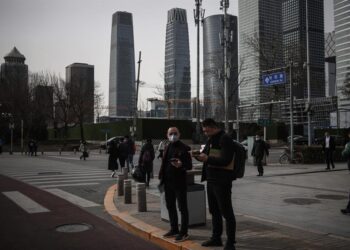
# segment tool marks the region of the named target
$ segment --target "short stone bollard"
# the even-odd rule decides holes
[[[124,194],[124,174],[120,173],[119,175],[118,173],[118,183],[117,181],[118,187],[118,196],[123,196]]]
[[[124,179],[127,180],[128,178],[128,171],[127,167],[123,167],[122,170],[122,171],[124,175]]]
[[[145,183],[140,183],[136,184],[136,196],[138,208],[138,212],[146,212],[147,210],[146,193],[146,187]]]
[[[132,184],[131,180],[124,180],[124,203],[127,204],[131,204],[132,202],[132,189],[131,182]]]

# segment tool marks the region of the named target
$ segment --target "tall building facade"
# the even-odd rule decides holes
[[[169,110],[170,112],[169,117],[175,119],[191,119],[191,89],[190,66],[189,38],[188,33],[188,28],[186,10],[178,8],[174,8],[168,11],[166,33],[164,80],[165,84],[164,89],[165,89],[164,98],[171,106]]]
[[[73,101],[69,101],[79,106],[77,111],[76,109],[73,115],[81,115],[83,116],[82,120],[87,123],[94,123],[94,66],[89,64],[81,63],[74,63],[66,67],[66,80],[69,92],[68,96]]]
[[[336,62],[335,41],[335,33],[334,31],[325,34],[325,91],[326,97],[333,96],[337,96],[336,79]]]
[[[215,15],[204,18],[203,22],[203,62],[204,74],[203,78],[204,88],[204,106],[205,118],[209,117],[222,122],[225,119],[223,109],[225,103],[224,86],[224,80],[223,76],[224,70],[223,47],[220,39],[223,33],[223,23],[224,15]],[[230,35],[230,39],[228,49],[228,58],[230,67],[230,71],[228,83],[228,87],[229,119],[235,119],[235,113],[238,96],[238,46],[237,23],[237,16],[227,15]]]
[[[336,75],[337,87],[338,99],[339,115],[340,127],[345,128],[350,127],[350,96],[344,95],[343,89],[345,84],[350,85],[350,0],[334,0],[334,11],[335,31],[336,53],[337,66],[336,67]]]
[[[282,0],[282,14],[283,48],[284,61],[287,66],[290,60],[297,65],[294,69],[294,79],[295,83],[294,90],[294,96],[298,99],[308,98],[307,77],[307,72],[304,66],[307,61],[307,46],[309,46],[310,78],[310,88],[311,98],[316,97],[325,97],[325,81],[324,36],[324,5],[323,0]],[[308,12],[309,45],[307,42],[306,9]]]
[[[242,69],[239,73],[240,82],[239,93],[239,97],[240,105],[254,105],[252,109],[246,110],[242,109],[240,119],[249,122],[253,122],[260,118],[273,118],[272,116],[279,117],[278,110],[273,111],[276,107],[269,107],[258,104],[268,102],[272,100],[276,100],[284,99],[284,86],[267,87],[262,85],[262,75],[272,70],[283,66],[282,45],[282,40],[281,36],[282,30],[281,22],[282,18],[281,4],[281,0],[239,0],[238,4],[239,10],[239,19],[240,41],[239,45],[240,57],[240,63]]]
[[[28,114],[29,101],[28,82],[28,67],[25,63],[25,57],[20,53],[15,46],[8,54],[4,56],[5,62],[1,64],[0,73],[0,113],[6,113],[11,115],[15,121],[21,119],[25,119]]]
[[[110,56],[109,94],[109,116],[113,117],[120,116],[132,116],[134,111],[135,101],[135,59],[134,46],[133,23],[132,14],[127,12],[118,12],[114,13],[112,19],[111,45]]]

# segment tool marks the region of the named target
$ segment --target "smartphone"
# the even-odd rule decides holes
[[[170,162],[177,162],[179,160],[176,158],[172,158],[171,157]]]

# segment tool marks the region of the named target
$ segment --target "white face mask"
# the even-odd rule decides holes
[[[171,142],[176,142],[178,139],[178,135],[175,135],[173,134],[168,136],[168,140]]]

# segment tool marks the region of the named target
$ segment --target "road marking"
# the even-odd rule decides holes
[[[72,179],[89,179],[104,178],[108,177],[111,174],[109,173],[105,173],[101,175],[94,175],[96,174],[88,175],[73,175],[75,176],[69,175],[53,175],[56,177],[52,177],[50,174],[50,177],[46,176],[27,177],[22,177],[24,178],[19,177],[18,179],[25,181],[45,180],[54,180],[52,181],[63,179],[63,180]],[[110,177],[109,179],[111,179]]]
[[[51,211],[47,209],[25,195],[17,191],[7,191],[9,192],[4,192],[2,193],[6,196],[20,207],[27,212],[31,214],[36,213],[50,212]]]
[[[65,180],[57,181],[53,180],[45,181],[46,180],[42,181],[29,181],[26,183],[28,183],[32,185],[36,185],[48,183],[48,184],[51,183],[68,183],[72,182],[75,183],[78,181],[82,181],[80,180],[76,180],[72,179],[74,180]],[[112,180],[114,179],[110,177],[108,178],[94,178],[89,181],[103,181]]]
[[[92,207],[101,206],[98,204],[82,198],[73,194],[66,192],[60,189],[47,189],[45,190],[53,194],[70,202],[76,205],[83,207]]]
[[[65,187],[78,186],[82,186],[97,185],[101,183],[80,183],[64,184],[60,184],[44,185],[36,185],[36,186],[41,188],[44,189],[58,187]]]

